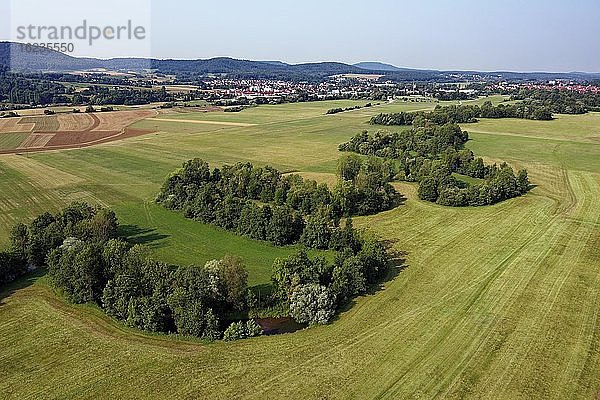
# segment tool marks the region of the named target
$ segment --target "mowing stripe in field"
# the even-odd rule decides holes
[[[94,307],[69,305],[49,287],[45,277],[21,283],[25,286],[0,295],[0,394],[7,398],[297,398],[391,399],[406,398],[430,398],[591,399],[600,391],[600,145],[588,142],[600,124],[600,113],[542,123],[498,120],[463,126],[474,132],[468,145],[476,154],[498,162],[507,161],[515,168],[527,168],[535,188],[525,196],[487,207],[451,208],[419,201],[414,183],[395,184],[408,198],[405,205],[381,214],[355,219],[355,224],[391,241],[396,249],[407,251],[407,267],[380,289],[359,298],[331,324],[291,334],[207,345],[201,341],[147,334],[121,326]],[[154,242],[158,253],[174,261],[180,252],[215,257],[201,250],[211,240],[233,242],[178,216],[170,220],[169,213],[150,203],[166,175],[190,157],[205,157],[213,165],[246,160],[329,179],[338,156],[337,145],[368,126],[369,109],[327,117],[322,115],[332,102],[280,107],[256,107],[235,115],[212,115],[205,118],[260,125],[227,129],[192,127],[165,122],[164,133],[83,150],[34,155],[35,162],[84,180],[49,189],[26,174],[27,169],[0,163],[0,224],[6,224],[48,206],[57,206],[78,195],[114,206],[128,222],[171,236]],[[424,105],[384,104],[380,108],[393,113]]]
[[[254,126],[257,124],[241,123],[232,122],[216,121],[195,120],[191,119],[179,119],[157,118],[147,118],[146,121],[169,122],[183,123],[194,124],[198,124],[221,125],[226,126],[245,127]]]

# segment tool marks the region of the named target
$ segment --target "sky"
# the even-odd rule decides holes
[[[398,66],[440,69],[583,71],[600,72],[600,0],[445,0],[369,0],[287,1],[281,0],[229,1],[157,1],[153,1],[153,51],[162,57],[188,58],[222,56],[267,60],[276,59],[294,63],[313,61],[339,61],[352,63],[362,61],[384,61]]]
[[[96,3],[103,5],[103,13],[93,9],[85,2],[71,1],[72,6],[51,6],[71,0],[38,0],[38,4],[49,4],[39,17],[61,19],[71,17],[75,22],[83,15],[101,25],[129,19],[148,27],[147,43],[130,43],[122,48],[111,43],[103,48],[99,42],[92,48],[80,47],[76,55],[105,57],[118,56],[151,56],[157,58],[208,58],[220,56],[258,60],[277,60],[293,63],[327,61],[354,63],[362,61],[380,61],[403,67],[449,70],[572,71],[600,72],[600,50],[598,43],[600,36],[600,0],[527,0],[415,0],[411,1],[391,0],[299,0],[295,1],[255,0],[208,1],[204,0],[120,0],[113,6],[106,6],[108,0]],[[13,0],[13,4],[25,4],[36,0]],[[27,18],[39,8],[28,6]],[[136,9],[128,4],[142,3]],[[13,24],[20,18],[13,13]]]

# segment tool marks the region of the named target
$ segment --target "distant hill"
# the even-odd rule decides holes
[[[99,59],[74,57],[52,50],[7,42],[0,42],[0,64],[15,71],[28,72],[67,72],[102,68],[112,70],[126,71],[144,70],[150,68],[162,73],[190,77],[198,77],[208,74],[226,74],[233,77],[262,78],[275,78],[301,80],[316,80],[339,74],[354,74],[365,73],[365,71],[355,66],[335,62],[309,63],[293,65],[278,61],[260,61],[242,60],[225,57],[192,60],[117,58],[105,60]]]
[[[86,69],[99,68],[98,60],[86,58],[75,58],[53,50],[14,43],[6,42],[0,42],[0,65],[8,67],[14,70],[33,71],[69,71]]]
[[[396,72],[405,71],[411,69],[404,68],[400,68],[393,65],[379,62],[359,62],[361,63],[352,64],[356,67],[366,70],[379,71]]]
[[[105,60],[101,59],[73,57],[56,51],[8,42],[0,42],[0,66],[21,72],[65,72],[89,70],[102,68],[114,71],[141,71],[149,69],[165,74],[176,75],[180,80],[189,81],[200,79],[210,74],[222,74],[232,78],[267,79],[277,79],[299,81],[321,81],[333,75],[352,74],[374,74],[385,75],[380,79],[398,82],[414,81],[433,82],[463,81],[471,79],[539,81],[557,79],[587,80],[600,79],[600,74],[572,73],[539,73],[456,71],[444,71],[409,69],[377,62],[365,62],[353,65],[336,62],[289,64],[279,61],[261,61],[243,60],[225,57],[192,60],[170,59],[117,58]]]

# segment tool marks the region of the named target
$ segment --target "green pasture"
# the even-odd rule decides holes
[[[9,399],[58,398],[231,398],[398,399],[402,398],[595,399],[600,389],[600,113],[580,116],[559,116],[555,121],[487,120],[462,126],[471,133],[468,147],[489,162],[506,161],[516,168],[527,168],[534,188],[528,195],[483,208],[448,208],[417,200],[415,184],[395,183],[408,200],[394,210],[354,220],[356,226],[370,230],[406,254],[405,269],[392,271],[386,284],[359,299],[331,324],[290,334],[208,344],[192,340],[147,334],[123,327],[94,307],[71,305],[52,290],[40,273],[16,283],[0,295],[0,397]],[[183,218],[151,203],[165,177],[185,160],[200,156],[215,166],[246,160],[329,180],[339,157],[337,145],[369,126],[366,122],[375,113],[431,108],[435,103],[395,103],[325,116],[326,109],[366,103],[345,101],[258,107],[231,114],[180,114],[174,118],[250,123],[250,127],[147,121],[138,122],[137,127],[159,124],[159,133],[83,149],[18,156],[0,156],[0,242],[5,243],[12,223],[29,219],[45,209],[56,210],[73,200],[85,200],[113,207],[133,239],[151,246],[159,258],[172,263],[197,263],[229,253],[246,258],[254,284],[268,280],[272,259],[292,250],[258,243]]]

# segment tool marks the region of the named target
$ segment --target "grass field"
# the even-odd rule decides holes
[[[448,208],[417,200],[414,184],[395,184],[409,198],[404,206],[378,215],[357,219],[355,223],[393,241],[396,248],[407,251],[407,267],[379,291],[360,298],[332,324],[291,334],[212,344],[145,334],[122,327],[93,306],[71,306],[51,290],[43,276],[24,280],[0,295],[0,388],[2,398],[307,398],[392,399],[405,398],[592,399],[600,397],[600,142],[596,141],[600,113],[541,122],[513,120],[487,120],[463,126],[470,132],[469,148],[489,161],[508,161],[516,168],[527,168],[536,187],[528,195],[492,206],[477,208]],[[368,117],[376,113],[433,107],[423,103],[399,103],[325,116],[325,110],[352,102],[330,102],[261,107],[229,115],[205,114],[180,116],[184,119],[208,119],[258,124],[250,127],[191,124],[160,122],[161,132],[86,149],[36,154],[29,157],[0,156],[0,240],[6,242],[7,229],[13,222],[49,208],[54,210],[72,200],[83,199],[113,206],[134,235],[153,246],[158,255],[175,263],[215,257],[222,251],[246,252],[243,256],[257,265],[275,255],[261,243],[243,244],[244,240],[165,212],[151,202],[165,176],[184,160],[198,155],[215,164],[247,160],[330,180],[338,155],[337,144],[366,128]],[[255,283],[263,279],[258,267],[250,272]]]
[[[276,257],[285,257],[298,250],[298,246],[277,247],[266,242],[252,240],[213,226],[199,223],[167,210],[161,206],[151,202],[147,202],[141,205],[135,204],[129,204],[115,207],[122,225],[122,233],[133,243],[145,244],[154,249],[157,257],[166,262],[182,265],[188,265],[193,264],[201,266],[207,261],[214,259],[221,259],[228,255],[242,254],[249,273],[249,285],[268,284],[271,279],[271,267]],[[325,252],[311,251],[310,255],[322,255],[331,259],[333,254]]]

